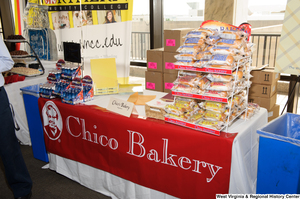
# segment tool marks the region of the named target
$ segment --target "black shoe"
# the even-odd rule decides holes
[[[30,199],[32,195],[31,191],[28,195],[16,198],[14,199]]]

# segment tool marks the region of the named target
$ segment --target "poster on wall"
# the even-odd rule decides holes
[[[299,0],[288,0],[286,8],[285,13],[280,40],[278,47],[278,51],[276,59],[275,68],[275,72],[290,74],[296,75],[300,75],[300,56],[299,58],[300,50],[299,46],[300,36],[300,30],[299,26],[300,14],[300,7]]]
[[[90,59],[109,58],[115,58],[116,62],[118,81],[121,84],[127,84],[129,79],[130,61],[131,29],[132,31],[132,16],[133,0],[99,0],[95,1],[89,0],[43,0],[43,5],[48,5],[48,11],[50,27],[55,33],[57,42],[58,57],[63,58],[63,42],[72,42],[81,44],[82,54],[84,65],[84,73],[90,76]]]

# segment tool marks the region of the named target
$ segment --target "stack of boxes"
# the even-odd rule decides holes
[[[271,69],[266,68],[262,70],[253,70],[251,73],[252,76],[251,81],[252,83],[249,92],[249,102],[256,103],[260,106],[267,109],[268,111],[268,122],[278,117],[279,116],[279,112],[280,106],[276,104],[277,94],[277,83],[280,78],[280,74],[275,72]]]
[[[176,79],[179,71],[174,69],[174,63],[177,60],[173,57],[177,54],[176,50],[182,45],[184,41],[184,36],[190,31],[194,29],[190,28],[179,28],[181,29],[164,30],[164,48],[152,49],[147,51],[147,70],[145,73],[145,81],[146,89],[151,90],[165,92],[170,93],[173,86],[173,83]]]

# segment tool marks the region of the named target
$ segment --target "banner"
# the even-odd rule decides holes
[[[278,47],[278,51],[276,59],[275,68],[275,72],[291,74],[296,75],[300,75],[300,56],[299,58],[300,52],[299,44],[300,38],[300,30],[299,26],[300,18],[300,7],[299,0],[288,0],[286,8],[285,13],[280,40]]]
[[[43,124],[45,141],[47,151],[60,156],[89,165],[113,174],[130,181],[180,198],[215,198],[216,194],[228,193],[229,189],[231,161],[232,147],[232,143],[236,134],[221,133],[220,137],[171,124],[159,120],[143,119],[132,116],[130,118],[110,112],[97,106],[85,105],[70,105],[62,103],[60,100],[48,100],[43,98],[39,98],[39,109]]]
[[[49,9],[48,13],[49,17],[50,28],[53,29],[56,35],[57,41],[58,56],[63,58],[63,42],[71,42],[80,43],[82,48],[82,55],[84,63],[85,63],[84,70],[85,75],[91,75],[90,72],[89,60],[97,58],[115,58],[116,60],[117,74],[119,83],[123,84],[128,83],[130,64],[131,28],[132,30],[132,18],[133,0],[50,0],[43,0],[43,5],[47,5]]]

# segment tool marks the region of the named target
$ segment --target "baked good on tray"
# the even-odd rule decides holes
[[[12,51],[11,50],[10,55],[15,56],[21,56],[28,55],[28,52],[21,50],[14,50],[16,51]]]
[[[14,73],[27,76],[32,76],[41,74],[41,72],[39,70],[25,67],[14,67],[9,71],[12,73]]]
[[[10,40],[25,40],[25,38],[21,35],[9,35],[7,39]]]

